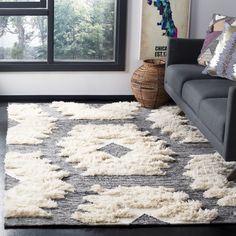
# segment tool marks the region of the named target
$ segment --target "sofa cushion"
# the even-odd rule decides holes
[[[211,132],[215,135],[218,140],[222,142],[224,141],[225,123],[226,118],[227,102],[227,98],[212,98],[210,99],[206,99],[201,101],[199,112],[199,117],[201,120]]]
[[[208,75],[202,74],[204,67],[196,64],[197,65],[189,64],[175,64],[167,67],[165,75],[165,83],[167,83],[170,88],[179,96],[181,96],[182,92],[182,89],[183,85],[186,81],[200,79],[211,79],[212,77]]]
[[[198,113],[201,101],[208,98],[227,98],[228,96],[228,92],[230,87],[236,85],[236,82],[225,79],[213,79],[209,80],[200,80],[188,81],[184,84],[182,92],[182,97],[185,102],[197,113]]]

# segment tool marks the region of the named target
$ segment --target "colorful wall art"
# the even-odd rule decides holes
[[[169,37],[176,38],[187,38],[189,31],[189,20],[191,0],[143,0],[142,25],[141,43],[140,58],[141,60],[152,59],[165,60],[167,51],[167,43]]]

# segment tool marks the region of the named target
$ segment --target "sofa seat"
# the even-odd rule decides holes
[[[220,78],[216,79],[212,78],[213,79],[205,79],[190,81],[185,82],[183,86],[182,93],[182,97],[185,102],[190,106],[195,113],[198,113],[199,111],[201,101],[208,98],[227,98],[228,96],[229,89],[230,87],[235,85],[235,83],[236,82],[225,79]]]
[[[210,79],[212,78],[211,76],[202,74],[204,67],[196,64],[173,64],[175,65],[171,65],[166,69],[165,82],[170,87],[171,87],[174,92],[179,96],[181,97],[183,84],[187,81],[192,80],[206,79]]]
[[[199,116],[202,121],[206,126],[216,137],[219,141],[223,142],[224,140],[224,135],[226,118],[227,104],[227,98],[209,98],[211,99],[206,99],[201,101],[199,111]]]

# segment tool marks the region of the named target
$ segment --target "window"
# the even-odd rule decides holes
[[[0,8],[45,8],[46,6],[46,0],[0,0]]]
[[[101,71],[124,70],[125,64],[126,19],[127,0],[27,0],[0,0],[0,71]]]

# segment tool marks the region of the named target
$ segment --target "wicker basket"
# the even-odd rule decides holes
[[[131,83],[132,85],[132,90],[136,99],[140,102],[143,107],[155,109],[167,103],[169,99],[169,97],[165,91],[164,88],[164,81],[165,65],[163,62],[152,60],[145,60],[143,65],[135,71],[134,75],[133,75]]]

